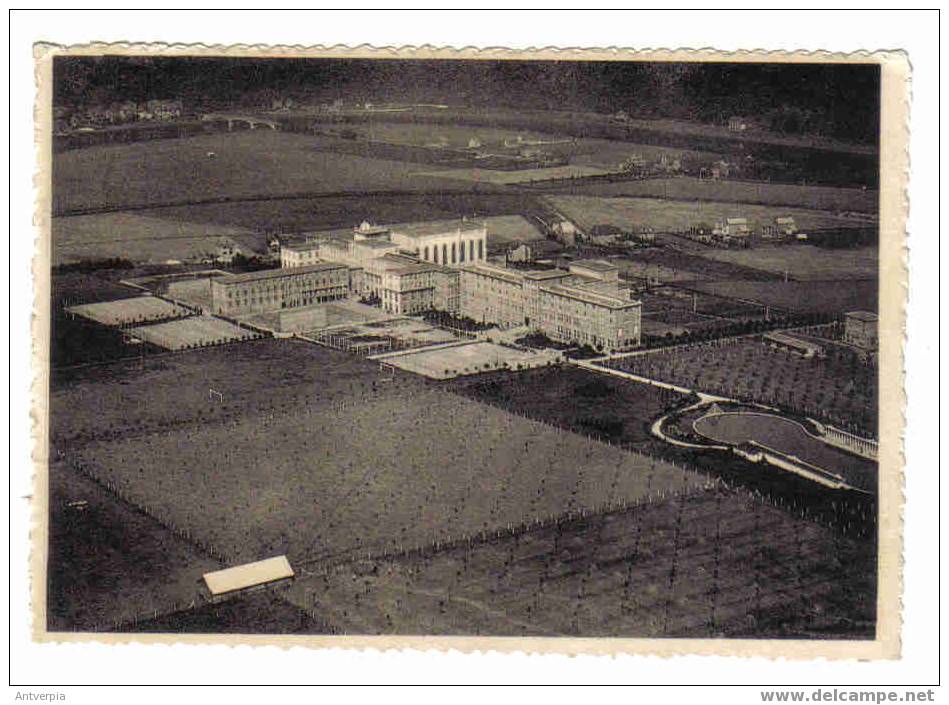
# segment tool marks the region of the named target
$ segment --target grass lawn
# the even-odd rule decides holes
[[[878,192],[874,190],[826,186],[700,179],[691,177],[677,177],[673,178],[605,183],[579,184],[572,190],[578,195],[609,197],[635,197],[726,202],[751,204],[831,211],[853,211],[874,214],[878,208]]]
[[[877,247],[864,247],[840,249],[821,248],[809,245],[790,244],[786,245],[759,246],[745,249],[730,249],[710,248],[701,254],[706,258],[781,274],[787,272],[790,278],[807,281],[842,281],[842,287],[847,287],[849,280],[877,278],[879,271],[879,251]]]
[[[845,281],[764,281],[758,282],[739,280],[689,283],[691,288],[717,295],[734,297],[754,301],[788,310],[805,313],[817,312],[841,314],[848,311],[861,310],[876,312],[878,308],[878,277],[864,279],[849,279]]]
[[[533,418],[626,445],[635,445],[649,438],[649,425],[668,408],[684,400],[680,395],[646,385],[637,384],[570,366],[564,366],[488,376],[482,380],[459,380],[448,385],[459,394]]]
[[[255,130],[202,135],[185,138],[93,147],[54,154],[53,170],[53,213],[85,208],[106,207],[116,208],[224,197],[277,196],[294,193],[329,193],[393,189],[423,191],[443,186],[447,183],[435,175],[427,177],[417,176],[418,165],[319,151],[317,141],[310,136],[267,130]]]
[[[747,205],[724,200],[690,200],[687,194],[673,194],[667,200],[660,198],[603,197],[582,195],[547,195],[547,200],[586,230],[600,224],[607,224],[626,229],[648,226],[658,231],[684,231],[703,223],[713,226],[718,220],[728,217],[746,217],[753,226],[772,222],[775,217],[793,216],[797,227],[804,230],[853,223],[837,217],[831,212],[774,205]],[[638,184],[653,182],[628,182]],[[708,251],[719,251],[708,247]]]

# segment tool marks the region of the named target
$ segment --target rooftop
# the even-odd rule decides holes
[[[617,270],[617,266],[609,262],[602,260],[588,259],[571,261],[571,267],[578,266],[583,267],[593,271],[606,272]]]
[[[301,242],[297,243],[283,244],[280,249],[296,252],[318,250],[321,243],[317,242]]]
[[[228,285],[260,280],[273,279],[303,275],[308,273],[343,269],[347,269],[347,265],[335,263],[320,263],[302,267],[270,269],[227,275],[213,279],[217,284]]]
[[[457,231],[468,232],[479,231],[485,228],[485,224],[481,221],[474,221],[455,219],[412,223],[404,223],[391,226],[392,232],[413,238],[421,238],[442,235]]]
[[[280,580],[293,577],[294,572],[285,555],[275,557],[204,574],[203,578],[212,595],[218,595]]]
[[[363,240],[356,243],[356,247],[375,249],[396,249],[397,245],[388,240]]]
[[[556,295],[568,297],[577,300],[613,309],[628,308],[641,306],[641,302],[622,297],[620,289],[614,289],[612,293],[607,293],[590,286],[578,286],[565,283],[543,285],[542,290]]]

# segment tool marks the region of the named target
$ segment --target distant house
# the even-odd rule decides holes
[[[620,166],[621,170],[628,173],[636,173],[645,171],[648,165],[647,159],[641,154],[637,153],[633,153],[624,160]]]
[[[728,217],[720,220],[713,230],[713,235],[722,241],[731,244],[738,244],[747,245],[751,230],[747,218],[741,217]]]
[[[534,242],[515,243],[513,247],[507,252],[506,258],[508,262],[513,262],[524,263],[533,262],[538,259],[553,256],[560,253],[563,249],[562,244],[549,240],[539,240]]]
[[[661,171],[667,173],[679,173],[682,169],[681,159],[672,157],[666,154],[662,154],[657,164],[657,168]]]
[[[555,238],[561,242],[565,246],[570,247],[575,246],[579,233],[575,225],[571,221],[562,220],[555,223],[551,226],[551,230]]]
[[[728,178],[731,172],[731,165],[727,162],[723,160],[719,160],[712,164],[709,169],[709,174],[712,179],[719,179]]]
[[[747,130],[749,126],[746,118],[739,116],[733,116],[728,119],[727,126],[730,131],[739,132],[743,132]]]
[[[791,215],[784,217],[777,217],[770,223],[765,224],[762,228],[761,233],[763,238],[780,238],[793,236],[797,232],[795,221]]]
[[[182,113],[182,105],[180,100],[172,100],[156,99],[147,101],[146,106],[146,110],[154,119],[161,120],[169,120],[180,117]]]
[[[590,230],[590,240],[598,244],[611,244],[624,237],[625,233],[622,229],[617,226],[610,224],[596,224]]]
[[[235,258],[240,252],[238,247],[232,242],[228,240],[222,240],[219,245],[215,255],[215,261],[224,264],[231,264]]]

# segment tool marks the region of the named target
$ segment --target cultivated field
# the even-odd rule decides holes
[[[570,195],[550,195],[545,199],[577,223],[582,228],[588,230],[597,225],[612,225],[624,229],[632,229],[647,226],[659,231],[681,232],[704,223],[713,227],[718,220],[729,217],[746,217],[753,227],[773,222],[776,217],[793,216],[797,227],[803,230],[839,226],[853,223],[837,217],[834,213],[774,206],[749,205],[718,201],[665,200],[661,198],[631,198]],[[709,251],[715,251],[714,247],[705,249]]]
[[[220,198],[262,197],[304,193],[332,193],[373,190],[424,190],[446,185],[433,170],[430,177],[417,176],[418,165],[319,151],[315,139],[308,136],[268,130],[254,130],[73,150],[55,154],[53,169],[53,212],[100,207],[116,208]]]
[[[498,245],[507,245],[514,242],[527,242],[544,239],[543,235],[526,217],[519,215],[510,216],[492,216],[483,219],[487,226],[487,241],[489,246]]]
[[[189,310],[156,297],[150,296],[138,296],[136,297],[74,306],[67,309],[68,312],[105,325],[116,326],[177,318],[189,315]]]
[[[501,185],[524,184],[539,181],[573,179],[603,175],[615,172],[617,167],[605,168],[578,164],[530,169],[522,169],[507,171],[477,168],[446,169],[436,172],[427,171],[423,172],[415,172],[418,177],[446,179]]]
[[[875,619],[875,560],[872,542],[851,540],[734,491],[711,489],[619,512],[522,531],[487,541],[402,557],[349,563],[299,578],[286,594],[287,599],[350,634],[458,634],[555,636],[560,635],[631,637],[873,638]]]
[[[636,180],[608,183],[583,183],[575,185],[575,193],[603,197],[639,197],[681,200],[693,200],[755,204],[832,211],[856,211],[874,215],[878,209],[878,192],[874,190],[825,186],[701,179],[688,177]]]
[[[376,223],[394,223],[466,217],[482,217],[501,214],[517,214],[536,207],[536,199],[529,194],[503,192],[504,187],[490,188],[481,184],[476,194],[473,189],[441,189],[424,192],[407,192],[401,184],[396,192],[314,195],[310,197],[196,204],[184,206],[149,209],[143,213],[154,217],[197,224],[204,223],[286,233],[298,233],[339,228],[352,228],[364,220]],[[463,182],[452,182],[456,187]]]
[[[200,315],[159,324],[132,328],[129,332],[140,339],[168,350],[178,350],[247,340],[260,335],[223,320],[207,315]]]
[[[868,279],[877,277],[879,272],[879,251],[877,247],[866,247],[839,249],[820,248],[809,245],[792,244],[784,246],[758,246],[746,249],[730,249],[710,248],[701,255],[707,258],[780,274],[787,273],[791,278],[801,280],[824,280],[845,281],[855,279]],[[849,282],[841,285],[844,289],[849,286]]]
[[[248,253],[266,246],[266,240],[237,225],[195,224],[134,213],[105,213],[101,214],[51,218],[52,265],[74,262],[119,257],[135,262],[148,262],[159,263],[171,259],[183,261],[216,255],[220,244],[231,244]]]
[[[696,282],[689,284],[690,288],[722,296],[728,296],[755,301],[788,310],[803,312],[840,313],[856,310],[877,311],[879,280],[875,277],[871,279],[839,281],[765,281],[761,282],[739,281]]]
[[[682,385],[695,390],[720,394],[746,401],[753,401],[779,406],[844,428],[852,427],[865,434],[875,435],[877,426],[877,394],[878,384],[876,370],[856,361],[844,362],[832,357],[806,359],[793,353],[776,349],[757,338],[721,343],[700,344],[668,351],[617,359],[610,362],[609,366],[654,379]]]

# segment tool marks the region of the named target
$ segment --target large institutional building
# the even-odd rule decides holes
[[[607,352],[628,350],[639,346],[641,337],[641,302],[632,300],[630,290],[620,287],[618,267],[596,259],[573,262],[567,270],[520,271],[485,263],[463,267],[461,313],[476,320],[510,326],[525,326],[533,328],[558,341],[586,345]]]
[[[284,269],[267,270],[228,275],[211,279],[212,308],[215,313],[225,315],[238,315],[305,306],[344,298],[348,295],[350,282],[349,269],[344,265],[333,263],[318,263],[292,270]]]
[[[435,309],[458,313],[460,305],[460,284],[459,267],[466,263],[484,261],[486,254],[486,226],[465,221],[435,221],[435,222],[386,227],[373,226],[366,222],[349,231],[334,231],[310,234],[305,243],[284,246],[281,250],[281,264],[283,268],[302,267],[321,261],[343,264],[350,268],[350,285],[354,294],[366,297],[377,297],[387,312],[399,314],[414,313]]]
[[[501,326],[527,326],[557,341],[586,345],[609,353],[639,347],[641,334],[641,303],[632,299],[630,291],[620,285],[618,267],[601,260],[574,261],[567,270],[524,271],[486,262],[486,226],[466,221],[439,221],[379,228],[365,222],[355,229],[308,234],[306,242],[281,247],[281,269],[271,277],[290,277],[311,272],[325,278],[333,271],[332,284],[326,291],[313,289],[312,282],[296,298],[308,303],[344,296],[343,279],[350,294],[376,298],[385,311],[395,314],[411,314],[440,309]],[[263,296],[270,290],[263,288],[262,293],[215,295],[216,306],[219,298],[243,312],[252,306],[276,302]],[[227,278],[222,278],[216,286],[227,287]]]

